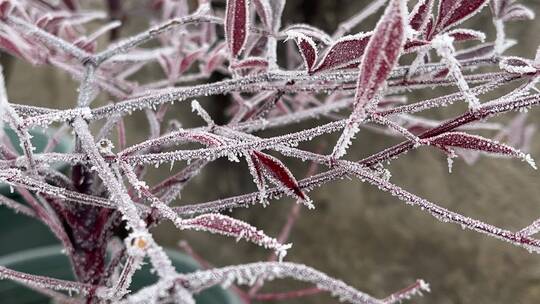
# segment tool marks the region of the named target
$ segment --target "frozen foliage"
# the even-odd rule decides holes
[[[392,183],[387,163],[421,146],[441,151],[450,165],[459,157],[472,165],[480,155],[520,159],[536,169],[535,161],[527,154],[535,127],[527,123],[527,110],[540,104],[537,84],[540,72],[540,47],[535,59],[503,55],[516,41],[506,38],[504,23],[534,18],[534,12],[516,0],[420,0],[411,4],[404,0],[376,0],[344,22],[331,35],[309,24],[291,24],[282,28],[285,0],[226,0],[224,6],[211,1],[199,0],[197,8],[190,8],[187,1],[151,0],[148,29],[129,37],[119,37],[124,23],[117,16],[131,17],[119,6],[109,5],[109,12],[91,10],[102,6],[79,1],[48,1],[0,0],[0,49],[33,65],[50,65],[80,81],[78,98],[65,110],[22,105],[10,99],[0,72],[0,181],[24,197],[25,204],[0,195],[0,206],[44,223],[60,240],[71,263],[76,281],[66,281],[24,273],[0,266],[0,279],[14,280],[61,302],[194,303],[193,295],[216,284],[228,287],[245,301],[274,301],[309,296],[325,291],[343,301],[354,303],[399,303],[430,289],[422,279],[383,298],[371,296],[308,266],[282,261],[291,245],[287,239],[301,208],[314,209],[317,203],[309,199],[308,192],[345,177],[355,177],[445,223],[452,223],[540,254],[540,240],[533,236],[540,231],[540,219],[515,232],[446,209]],[[156,243],[150,229],[164,221],[171,221],[178,230],[194,230],[227,236],[270,249],[269,261],[214,268],[186,244],[182,247],[208,269],[185,274],[177,273],[165,251]],[[227,158],[233,167],[251,173],[257,191],[205,202],[189,203],[180,198],[183,190],[207,165],[220,158]],[[221,212],[260,203],[265,206],[284,196],[296,200],[278,237],[273,237],[243,221]],[[354,157],[346,152],[360,128],[403,141],[362,159],[344,160]],[[137,110],[145,113],[149,131],[148,138],[128,146],[130,132],[123,123]],[[463,21],[490,10],[496,34],[494,41],[479,30],[458,28]],[[260,293],[265,281],[286,277],[311,284],[309,288],[280,292]],[[191,101],[192,115],[198,117],[198,127],[183,128],[181,122],[166,115],[177,102]],[[130,291],[131,282],[146,257],[159,280],[135,293]],[[62,125],[41,153],[34,150],[30,136],[32,128]],[[219,120],[197,101],[208,95],[232,100]],[[329,156],[309,148],[321,136],[342,133]],[[425,100],[407,100],[407,92],[450,87],[455,91]],[[71,129],[76,143],[74,152],[52,153],[61,136]],[[162,69],[163,77],[140,83],[130,80],[150,64]],[[426,111],[454,105],[462,114],[440,120],[428,118]],[[151,186],[145,175],[148,167],[166,165],[167,177]],[[290,160],[310,162],[309,174],[301,180],[288,166]],[[379,20],[375,28],[362,32],[350,32],[365,19],[377,13]],[[20,156],[4,134],[5,126],[13,129],[18,137],[23,152]],[[487,120],[520,110],[508,124]],[[92,106],[99,93],[111,99],[105,106]],[[66,173],[56,171],[53,165],[61,161],[70,167]],[[409,66],[399,59],[406,53],[414,58]],[[262,137],[257,131],[272,130],[273,137]],[[498,97],[498,88],[516,88]],[[224,80],[213,81],[219,72]],[[76,292],[69,296],[58,291]],[[316,173],[318,166],[326,171]]]

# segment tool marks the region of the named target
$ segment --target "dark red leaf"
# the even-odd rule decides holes
[[[295,41],[299,49],[305,65],[308,71],[311,72],[314,65],[318,57],[318,53],[316,45],[312,39],[304,35],[301,34],[295,37]]]
[[[419,32],[423,32],[430,19],[431,14],[434,1],[432,0],[421,0],[416,4],[411,13],[409,19],[409,23],[412,29]]]
[[[480,11],[488,2],[488,0],[440,0],[437,21],[435,27],[435,33],[440,33],[462,22],[471,17],[476,13]]]
[[[365,53],[361,61],[356,89],[353,111],[332,153],[332,158],[339,158],[344,155],[354,136],[358,131],[358,125],[365,117],[365,107],[373,99],[384,84],[397,63],[405,41],[405,30],[407,23],[406,6],[404,0],[392,0],[389,4],[376,26],[372,36],[369,40]]]
[[[255,156],[253,159],[254,163],[259,162],[264,169],[278,182],[282,185],[290,190],[297,196],[304,201],[306,198],[305,194],[301,190],[299,186],[297,181],[292,174],[284,165],[281,161],[274,157],[264,153],[258,151],[254,151],[251,153]]]
[[[201,50],[196,50],[186,55],[180,62],[178,70],[179,75],[183,74],[185,72],[190,68],[193,63],[203,55],[203,51]]]
[[[500,68],[510,73],[523,74],[536,73],[538,70],[533,66],[531,62],[525,59],[518,57],[510,56],[512,57],[506,57],[501,60],[499,64]]]
[[[399,0],[394,0],[390,2],[383,16],[377,25],[367,45],[366,50],[361,62],[359,76],[356,89],[355,103],[355,107],[363,107],[367,102],[371,100],[382,86],[397,63],[399,56],[405,42],[405,17],[406,9],[403,1]]]
[[[227,0],[227,4],[225,18],[225,36],[230,53],[232,57],[237,57],[244,47],[247,40],[248,22],[248,0]]]
[[[413,39],[407,41],[404,46],[404,52],[406,53],[410,53],[415,52],[424,47],[430,44],[430,42],[425,40]]]
[[[264,69],[268,68],[268,61],[265,59],[261,57],[250,57],[236,63],[232,65],[231,64],[231,68],[236,69]]]
[[[459,41],[476,40],[484,41],[485,39],[485,34],[481,32],[473,30],[465,29],[454,29],[456,30],[452,30],[447,33],[449,36],[453,37],[455,41]]]
[[[224,52],[225,54],[225,45],[224,43],[220,43],[207,55],[207,59],[204,67],[203,70],[204,73],[209,75],[210,74],[218,67],[222,64],[225,59]]]
[[[444,68],[433,75],[433,78],[437,79],[442,78],[446,78],[449,74],[450,70],[448,68]]]
[[[338,40],[332,45],[328,49],[323,58],[316,68],[312,71],[313,73],[328,70],[338,69],[349,66],[353,64],[359,64],[360,61],[371,36],[371,32],[369,33],[363,33],[355,35],[346,36]]]
[[[298,34],[302,34],[316,41],[322,42],[327,45],[332,43],[332,38],[328,34],[321,30],[313,26],[305,24],[294,24],[285,28],[282,32],[290,36],[298,36]]]
[[[433,145],[438,147],[446,151],[450,148],[458,148],[472,150],[487,153],[520,158],[528,162],[532,166],[534,167],[534,163],[530,157],[522,152],[510,146],[480,136],[459,132],[449,132],[430,138],[429,137],[429,142]]]
[[[262,167],[261,169],[261,164],[256,156],[253,152],[249,153],[249,154],[251,162],[250,171],[253,176],[253,177],[258,189],[263,192],[265,185],[263,171]]]

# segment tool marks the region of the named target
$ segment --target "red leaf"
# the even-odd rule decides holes
[[[407,53],[411,53],[416,51],[430,44],[430,42],[425,40],[413,39],[407,41],[404,46],[404,52]]]
[[[372,32],[368,33],[363,33],[355,35],[346,36],[338,40],[331,46],[329,48],[325,55],[317,67],[312,71],[313,73],[328,70],[343,68],[355,63],[359,63],[371,36]]]
[[[188,229],[199,230],[234,237],[238,240],[243,238],[248,241],[256,244],[265,248],[276,250],[277,253],[282,257],[286,254],[286,250],[292,246],[282,244],[277,240],[266,235],[255,227],[245,222],[220,214],[216,213],[214,214],[205,214],[189,219],[185,219],[181,221],[181,225],[182,229]]]
[[[437,21],[435,27],[435,33],[439,33],[444,31],[451,27],[456,25],[462,22],[471,17],[476,13],[480,11],[488,2],[488,0],[440,0]]]
[[[225,59],[224,51],[225,45],[224,43],[220,43],[206,56],[207,58],[203,71],[205,74],[209,75],[221,65]]]
[[[383,16],[377,25],[372,36],[369,40],[366,50],[361,62],[359,76],[356,89],[355,103],[355,107],[363,107],[366,103],[372,99],[384,83],[397,63],[399,56],[405,41],[405,19],[406,9],[403,0],[393,0],[390,3]]]
[[[432,0],[420,0],[413,9],[410,15],[409,19],[409,23],[411,28],[419,32],[423,31],[427,25],[430,19],[431,14],[434,1]]]
[[[265,188],[265,183],[264,179],[263,170],[261,167],[261,163],[258,160],[254,153],[249,153],[250,161],[248,159],[248,163],[250,171],[252,175],[259,191],[263,192]]]
[[[365,106],[373,99],[384,84],[397,62],[405,41],[405,33],[407,13],[405,2],[404,0],[393,0],[389,4],[377,25],[369,41],[364,55],[361,61],[356,89],[353,111],[332,153],[332,158],[339,158],[345,154],[351,140],[358,131],[359,123],[366,117]]]
[[[178,70],[178,74],[180,75],[187,71],[196,60],[200,58],[203,54],[203,50],[196,50],[186,55],[180,62]]]
[[[225,36],[230,53],[232,57],[237,57],[244,47],[247,40],[248,22],[248,0],[227,0],[227,4],[225,18]]]
[[[332,38],[328,34],[321,30],[313,26],[305,24],[294,24],[285,28],[282,32],[288,35],[295,36],[299,34],[302,34],[313,39],[321,42],[327,45],[332,42]]]
[[[308,72],[311,72],[314,65],[318,57],[317,47],[312,39],[302,34],[298,34],[295,38],[295,41],[299,49],[303,59]]]
[[[297,196],[304,201],[307,198],[300,188],[297,181],[292,174],[284,165],[281,161],[274,157],[264,153],[257,151],[253,151],[254,158],[253,159],[254,163],[258,163],[278,182],[282,185],[290,190]]]
[[[265,59],[261,57],[250,57],[236,63],[232,65],[231,64],[231,68],[236,69],[266,69],[268,66],[268,61]]]
[[[528,162],[531,166],[535,167],[534,162],[528,155],[510,146],[480,136],[459,132],[449,132],[430,138],[429,137],[429,142],[433,145],[437,146],[445,151],[452,147],[465,149],[504,156],[515,157],[520,158]]]
[[[525,74],[536,73],[538,70],[527,60],[519,57],[509,56],[511,57],[506,57],[501,60],[499,64],[500,68],[510,73],[519,74]]]
[[[481,32],[473,30],[465,29],[454,29],[456,30],[452,30],[447,33],[449,36],[453,37],[455,41],[459,41],[476,40],[484,41],[485,39],[485,34]]]

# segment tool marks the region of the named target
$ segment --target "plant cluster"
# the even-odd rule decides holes
[[[11,185],[24,199],[24,204],[0,195],[0,205],[45,223],[63,245],[65,255],[69,258],[77,281],[67,281],[20,272],[0,266],[0,278],[13,280],[41,292],[62,303],[95,302],[136,303],[194,303],[193,295],[215,285],[229,286],[245,302],[294,298],[325,291],[349,303],[396,303],[430,289],[422,279],[380,300],[310,267],[283,261],[290,246],[286,240],[301,207],[316,208],[308,192],[344,177],[356,177],[439,220],[473,230],[539,254],[540,240],[532,236],[540,231],[540,219],[519,231],[506,230],[446,209],[394,184],[386,164],[410,151],[426,146],[447,156],[450,171],[453,158],[460,157],[473,163],[480,154],[520,159],[537,168],[527,151],[532,128],[526,125],[526,110],[540,103],[540,93],[536,87],[540,74],[540,51],[533,60],[503,55],[516,42],[505,37],[505,23],[535,18],[532,10],[512,0],[421,0],[409,3],[405,0],[376,0],[339,26],[332,35],[308,24],[281,25],[285,0],[199,0],[197,8],[189,8],[188,1],[156,0],[147,3],[153,21],[147,30],[122,39],[122,1],[105,1],[107,11],[93,10],[97,1],[1,0],[0,5],[0,49],[34,65],[51,65],[80,81],[77,99],[69,109],[55,109],[18,104],[8,99],[2,76],[0,80],[0,121],[17,133],[24,154],[18,155],[0,127],[0,182]],[[220,268],[213,267],[186,274],[179,273],[148,229],[165,221],[170,221],[180,230],[198,230],[242,239],[273,251],[268,261]],[[183,190],[208,164],[220,158],[247,165],[258,191],[201,203],[174,205]],[[248,223],[227,215],[222,211],[271,202],[286,195],[298,201],[278,238],[273,238]],[[399,143],[362,159],[350,159],[347,150],[361,128],[403,140]],[[123,122],[135,111],[144,111],[150,131],[146,140],[130,146],[125,141],[130,135]],[[198,127],[183,128],[181,122],[164,118],[175,102],[191,102],[192,110],[204,123]],[[226,112],[227,122],[219,125],[196,99],[200,97],[224,95],[232,101]],[[313,284],[310,288],[281,293],[260,293],[263,282],[278,278],[291,278]],[[490,10],[497,38],[488,42],[484,32],[458,27],[463,21]],[[136,292],[130,292],[132,277],[147,258],[160,280]],[[60,126],[42,153],[33,150],[30,129]],[[340,135],[330,153],[298,148],[300,144],[331,133]],[[182,163],[181,170],[171,170],[167,178],[151,186],[145,182],[147,167]],[[465,102],[461,115],[441,120],[428,119],[423,112]],[[310,175],[302,179],[295,177],[279,157],[283,156],[313,164]],[[428,99],[408,101],[409,92],[456,87],[455,92]],[[146,65],[160,65],[164,77],[141,84],[134,80]],[[54,146],[72,129],[75,140],[74,152],[52,153]],[[361,22],[385,8],[372,32],[351,33]],[[520,111],[509,124],[487,121],[493,117]],[[103,106],[91,106],[99,93],[106,93],[111,102]],[[308,120],[318,125],[292,132],[294,126]],[[69,165],[68,172],[60,172],[51,165],[61,162]],[[273,129],[282,135],[262,138],[261,131]],[[512,88],[494,98],[484,98],[502,88]],[[213,74],[225,75],[223,80],[211,81]],[[316,165],[327,169],[316,174]]]

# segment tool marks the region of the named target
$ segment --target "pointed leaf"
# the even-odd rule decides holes
[[[459,132],[448,132],[428,139],[431,144],[439,147],[446,151],[449,148],[458,148],[478,151],[481,152],[503,156],[516,157],[528,162],[533,168],[536,168],[535,164],[530,156],[510,146],[480,136]]]
[[[367,45],[365,54],[361,62],[359,75],[356,90],[355,103],[355,107],[363,106],[372,99],[387,79],[397,62],[405,41],[405,20],[406,8],[403,0],[395,0],[391,1],[383,16],[377,25],[372,36]]]
[[[447,34],[453,38],[454,38],[454,41],[458,41],[477,40],[484,41],[486,37],[485,34],[479,31],[467,29],[456,29],[449,31]]]
[[[422,32],[425,28],[430,18],[432,11],[434,0],[421,0],[416,4],[411,13],[409,19],[409,24],[414,31]]]
[[[417,39],[413,39],[407,41],[404,46],[404,52],[406,53],[410,53],[415,52],[430,45],[430,41],[423,40]]]
[[[257,151],[253,151],[254,159],[253,157],[254,163],[258,162],[262,168],[263,168],[280,184],[288,189],[298,197],[303,200],[307,199],[306,195],[302,192],[299,186],[297,181],[290,171],[289,171],[281,161],[274,157],[264,153]]]
[[[291,246],[290,244],[282,244],[275,239],[268,236],[262,231],[247,223],[230,217],[225,215],[214,213],[216,214],[205,214],[189,219],[181,220],[181,227],[184,229],[188,229],[199,230],[234,237],[238,240],[243,238],[265,248],[272,249],[276,251],[280,257],[285,256],[286,252]]]
[[[376,96],[378,92],[383,86],[397,62],[405,41],[405,31],[407,19],[407,12],[404,0],[393,0],[389,4],[383,15],[377,24],[372,36],[369,41],[364,55],[361,62],[358,80],[356,89],[353,112],[349,118],[348,122],[333,151],[332,158],[339,158],[345,154],[351,140],[358,131],[359,125],[366,115],[365,107]]]
[[[352,64],[359,63],[370,39],[372,32],[367,33],[362,33],[355,35],[351,35],[343,37],[330,46],[318,66],[312,71],[315,72],[337,69],[349,66]]]
[[[486,0],[469,0],[465,1],[459,0],[440,0],[437,21],[435,27],[435,33],[440,33],[466,20],[471,17],[478,12],[490,1]]]
[[[230,53],[232,57],[237,57],[243,49],[247,40],[248,26],[248,0],[227,0],[227,4],[225,18],[225,36]]]
[[[298,48],[302,57],[307,70],[310,73],[318,57],[318,53],[317,48],[314,41],[310,38],[302,34],[297,33],[295,38],[294,38]]]
[[[286,27],[282,32],[286,35],[288,32],[295,33],[300,33],[313,39],[321,42],[327,45],[332,44],[332,38],[328,34],[321,30],[313,26],[306,24],[294,24]]]
[[[245,59],[244,59],[233,64],[231,66],[232,69],[263,69],[263,70],[268,68],[268,61],[265,59],[261,57],[249,57]]]
[[[499,64],[500,68],[510,73],[519,74],[523,74],[536,73],[537,69],[527,60],[519,57],[512,56],[506,57],[501,60]]]
[[[265,183],[264,179],[263,170],[261,167],[261,163],[258,160],[254,153],[249,153],[246,158],[248,165],[250,173],[251,174],[258,189],[262,194],[262,196],[264,196],[265,188]]]
[[[253,5],[254,3],[255,10],[261,21],[265,27],[267,29],[271,31],[273,30],[272,25],[273,27],[273,17],[272,8],[268,0],[253,0]]]

